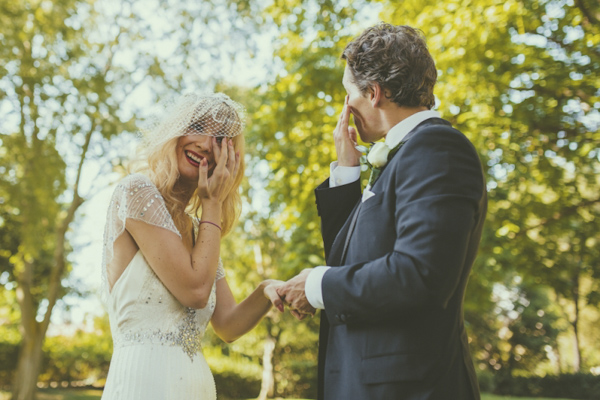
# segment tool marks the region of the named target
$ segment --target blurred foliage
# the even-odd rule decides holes
[[[422,29],[438,67],[437,110],[470,138],[479,152],[488,180],[489,210],[482,243],[465,298],[465,318],[476,364],[486,388],[498,388],[496,378],[589,370],[600,365],[600,312],[600,197],[600,5],[594,0],[463,0],[349,1],[317,0],[237,0],[185,1],[166,9],[153,2],[124,1],[116,11],[90,1],[16,3],[0,0],[0,103],[0,142],[0,285],[0,299],[13,306],[19,262],[35,259],[34,292],[37,304],[42,304],[56,244],[52,231],[77,192],[74,173],[88,132],[92,144],[88,154],[101,165],[99,176],[119,166],[134,127],[133,117],[144,118],[149,110],[128,100],[137,93],[152,103],[169,93],[215,86],[247,106],[249,118],[244,212],[240,226],[227,238],[222,251],[229,283],[238,301],[251,292],[263,278],[287,279],[305,268],[325,263],[312,190],[329,175],[329,163],[336,158],[332,135],[345,95],[341,82],[344,63],[339,57],[346,43],[367,26],[368,16],[377,13],[386,22],[411,25]],[[221,393],[232,396],[257,396],[269,342],[274,343],[272,358],[275,396],[314,396],[318,319],[301,322],[273,311],[255,330],[231,345],[224,344],[211,332],[207,333],[205,351]],[[220,67],[227,56],[240,69],[239,54],[249,49],[252,56],[260,50],[251,38],[273,32],[273,59],[265,68],[269,78],[255,87],[235,87],[228,83],[227,69]],[[70,365],[86,372],[85,361],[68,360],[83,353],[51,339],[44,348],[52,360],[46,359],[44,378],[50,379]],[[0,359],[21,339],[16,327],[21,315],[0,304],[1,332]],[[81,336],[76,341],[95,363],[105,366],[101,348],[90,348]],[[153,15],[171,23],[153,25]],[[66,285],[60,295],[73,289]]]
[[[66,280],[72,268],[68,258],[73,249],[71,230],[76,223],[77,211],[83,203],[115,178],[111,171],[120,166],[136,128],[134,115],[141,119],[149,114],[140,98],[148,101],[189,87],[211,89],[218,77],[219,64],[229,59],[250,40],[243,30],[254,24],[247,9],[235,9],[236,3],[226,0],[180,2],[167,8],[158,2],[125,1],[116,3],[87,0],[71,0],[58,2],[33,0],[19,2],[0,0],[0,110],[2,117],[0,124],[0,229],[0,273],[3,291],[14,291],[20,311],[21,342],[16,374],[13,381],[13,395],[19,399],[32,399],[40,366],[43,345],[53,309],[66,294],[81,294],[77,282]],[[221,39],[231,40],[232,46],[217,48]],[[63,368],[50,363],[51,376]]]
[[[38,378],[43,382],[64,382],[79,383],[79,385],[90,385],[95,384],[104,377],[109,365],[112,352],[112,338],[110,334],[110,329],[107,317],[98,317],[94,319],[90,330],[77,329],[75,333],[63,336],[52,336],[47,338],[44,347],[44,360],[42,366],[42,372]]]
[[[596,399],[600,397],[600,376],[579,373],[581,374],[569,374],[523,377],[507,377],[498,381],[496,393],[514,396],[528,396],[556,398],[581,399],[585,400],[592,399]]]
[[[312,191],[328,174],[328,164],[335,158],[331,135],[345,94],[340,84],[343,65],[338,56],[349,39],[360,31],[354,22],[361,11],[374,6],[383,7],[379,15],[387,22],[416,26],[423,30],[439,70],[437,110],[470,138],[479,151],[488,178],[489,214],[480,252],[466,296],[465,310],[470,337],[478,367],[494,371],[504,368],[509,374],[572,371],[597,366],[599,345],[581,341],[596,335],[592,329],[581,330],[598,319],[581,318],[597,304],[600,262],[597,243],[600,239],[600,162],[599,33],[597,3],[587,1],[512,1],[499,3],[489,0],[463,1],[405,1],[400,8],[395,1],[355,2],[342,7],[342,2],[318,1],[274,2],[270,10],[282,33],[276,43],[276,58],[284,63],[284,70],[262,91],[261,106],[253,116],[252,134],[257,136],[259,159],[269,162],[266,188],[270,195],[271,228],[286,239],[287,250],[282,267],[285,278],[306,267],[324,263]],[[505,310],[497,307],[497,293],[517,293]],[[557,339],[561,335],[579,339],[574,352]],[[520,331],[536,335],[532,340]]]
[[[483,358],[480,365],[498,369],[506,362],[512,365],[516,356],[504,353],[497,334],[489,335],[498,329],[491,293],[500,286],[511,292],[515,276],[536,285],[549,288],[567,307],[560,313],[578,330],[579,310],[596,305],[600,280],[600,255],[597,244],[600,239],[600,134],[598,130],[600,123],[600,27],[597,16],[600,11],[598,3],[586,1],[511,1],[500,3],[488,0],[472,0],[466,8],[462,2],[450,0],[442,2],[404,1],[401,9],[385,1],[383,15],[389,15],[389,21],[417,26],[423,30],[440,72],[436,92],[440,98],[439,111],[470,138],[478,149],[487,171],[489,195],[488,219],[479,256],[467,294],[465,310],[477,352],[487,353],[486,346],[497,349],[495,356]],[[564,353],[571,350],[555,349],[572,360],[571,369],[594,366]],[[530,308],[514,305],[524,313]],[[595,345],[590,353],[598,353]],[[552,335],[546,339],[553,344]]]

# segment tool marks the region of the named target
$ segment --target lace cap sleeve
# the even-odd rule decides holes
[[[113,249],[114,241],[125,231],[125,223],[128,218],[142,221],[152,225],[162,227],[182,237],[175,225],[163,199],[159,191],[149,178],[141,174],[132,174],[122,180],[115,189],[108,208],[104,236],[102,270],[103,296],[108,293],[106,269],[113,257]]]

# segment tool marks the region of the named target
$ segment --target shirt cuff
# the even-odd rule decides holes
[[[307,277],[305,284],[305,291],[306,297],[309,303],[316,309],[324,309],[325,307],[323,302],[322,289],[322,281],[324,273],[331,267],[325,266],[318,266],[313,268]]]
[[[335,161],[330,164],[330,179],[329,184],[330,188],[345,185],[353,182],[359,179],[361,171],[359,166],[352,167],[342,166],[338,166],[338,162]]]

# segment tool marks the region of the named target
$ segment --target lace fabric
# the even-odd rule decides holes
[[[148,121],[140,127],[140,135],[143,139],[142,144],[144,148],[155,148],[160,147],[169,140],[175,137],[189,135],[199,135],[219,137],[234,137],[244,132],[246,113],[243,106],[233,100],[223,93],[216,93],[208,92],[199,94],[195,93],[188,93],[177,98],[164,101]]]

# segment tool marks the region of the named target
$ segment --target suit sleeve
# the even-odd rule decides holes
[[[360,180],[345,185],[329,188],[329,180],[327,180],[315,189],[315,193],[318,213],[321,218],[321,230],[324,243],[325,257],[328,258],[333,242],[359,200],[361,196]]]
[[[395,208],[389,211],[395,222],[396,239],[386,254],[374,260],[328,269],[322,280],[323,298],[327,315],[332,324],[344,324],[377,323],[388,318],[396,318],[433,308],[445,308],[464,276],[463,271],[472,233],[482,217],[482,201],[485,197],[485,187],[482,169],[477,153],[469,141],[459,132],[451,128],[438,127],[416,135],[409,140],[390,162],[388,166],[393,174],[388,190],[395,190]],[[354,235],[365,235],[370,233],[354,231]]]

